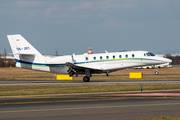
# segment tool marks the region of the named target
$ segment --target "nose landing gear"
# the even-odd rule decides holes
[[[156,68],[155,75],[158,75],[159,74],[158,69],[159,68]]]
[[[160,73],[157,71],[156,70],[155,75],[158,75]]]

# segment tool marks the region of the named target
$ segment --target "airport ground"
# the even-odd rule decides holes
[[[127,69],[121,70],[114,72],[110,73],[110,76],[107,77],[105,74],[93,74],[91,78],[91,81],[114,81],[129,80],[133,80],[129,78],[129,73],[132,72],[142,72],[143,74],[143,78],[141,79],[134,79],[135,81],[138,80],[180,80],[180,66],[176,66],[172,68],[162,68],[157,71],[159,71],[159,75],[155,75],[155,69]],[[55,75],[56,74],[45,72],[35,71],[18,68],[14,68],[0,68],[0,79],[7,80],[44,80],[42,81],[49,80],[56,80]],[[78,77],[74,77],[73,80],[74,81],[82,81],[84,75],[79,75]]]
[[[180,118],[180,70],[179,66],[174,68],[169,68],[159,69],[159,75],[154,75],[155,69],[128,69],[119,71],[112,73],[108,77],[103,74],[93,76],[90,82],[85,84],[92,84],[90,85],[84,85],[82,78],[83,76],[74,77],[73,81],[56,81],[54,75],[55,74],[27,70],[15,68],[0,68],[0,88],[1,93],[7,93],[0,96],[0,119],[11,119],[15,120],[26,119],[32,119],[36,120],[61,119],[66,120],[72,119],[76,120],[83,119],[113,120],[122,119],[131,119],[148,118],[166,116],[170,116],[169,120],[170,119],[178,119]],[[128,72],[143,72],[143,79],[129,79]],[[48,92],[43,95],[32,95],[31,91],[42,91],[39,94],[41,94],[45,91]],[[18,91],[18,94],[7,95],[13,91]],[[27,96],[23,90],[31,92]],[[70,89],[74,92],[69,92],[61,93]],[[141,84],[143,87],[143,91],[141,92],[140,88]],[[55,93],[50,93],[51,89],[53,91],[58,91]],[[88,91],[84,93],[82,91],[86,89]],[[107,90],[105,91],[100,91],[100,89]],[[179,117],[170,117],[172,116],[179,116]],[[60,85],[54,85],[55,84],[62,84]],[[48,85],[50,82],[52,85]],[[93,90],[96,93],[92,93]],[[163,118],[167,120],[167,117]],[[76,89],[80,88],[79,91]],[[47,85],[43,83],[48,83]],[[111,90],[115,89],[115,91]]]
[[[30,120],[30,119],[37,120],[60,120],[58,119],[67,120],[85,120],[83,119],[90,120],[113,120],[132,119],[149,118],[165,116],[178,116],[173,120],[178,120],[177,118],[180,118],[179,114],[180,108],[180,95],[179,91],[153,91],[149,92],[126,92],[112,93],[80,94],[76,94],[54,95],[50,95],[28,96],[18,96],[0,97],[0,119],[12,120],[25,120],[23,119]],[[158,119],[161,120],[170,120],[175,117],[164,117],[166,119]]]

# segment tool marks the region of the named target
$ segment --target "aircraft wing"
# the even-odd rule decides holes
[[[73,74],[77,73],[75,74],[85,74],[85,69],[89,69],[91,74],[96,73],[102,73],[105,71],[96,69],[89,68],[78,66],[75,65],[69,62],[66,62],[66,66],[69,68],[68,71],[67,71],[70,76],[75,75]],[[71,74],[72,74],[72,75],[71,75]]]

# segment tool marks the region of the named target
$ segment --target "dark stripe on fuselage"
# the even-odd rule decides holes
[[[145,61],[162,61],[160,60],[153,59],[139,58],[124,58],[120,59],[111,59],[97,60],[92,61],[80,62],[75,63],[73,64],[78,64],[76,65],[81,64],[87,63],[102,62],[112,61],[125,60],[130,60],[134,61],[132,60]],[[16,59],[15,58],[16,62],[30,65],[46,66],[62,66],[67,65],[65,63],[57,64],[52,64],[40,63],[36,63],[24,61]]]

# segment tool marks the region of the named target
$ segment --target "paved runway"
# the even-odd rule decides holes
[[[88,82],[78,81],[14,81],[4,80],[0,80],[0,86],[14,86],[21,85],[19,86],[34,85],[105,85],[122,84],[180,84],[180,80],[134,80],[118,81],[92,81]]]
[[[31,120],[29,119],[38,120],[47,120],[51,119],[56,120],[62,119],[63,120],[78,120],[82,119],[91,120],[104,120],[125,119],[148,118],[154,117],[167,116],[179,116],[180,106],[180,91],[161,91],[154,93],[155,92],[148,93],[144,92],[134,93],[118,93],[84,94],[60,95],[56,95],[26,96],[4,97],[0,97],[0,119],[4,119],[11,120],[9,119],[18,120]]]

